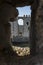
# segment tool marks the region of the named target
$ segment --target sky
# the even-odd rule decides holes
[[[31,7],[30,6],[27,6],[23,7],[19,7],[17,8],[19,12],[19,15],[18,16],[30,15],[31,17]],[[20,19],[19,21],[18,19],[18,23],[19,25],[23,25],[23,20]]]
[[[22,19],[19,19],[18,22],[19,25],[23,25],[24,24]]]
[[[31,15],[31,10],[30,6],[26,6],[24,7],[19,7],[17,8],[19,12],[19,16],[27,15]]]

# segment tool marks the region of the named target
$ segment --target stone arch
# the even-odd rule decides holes
[[[30,44],[33,44],[31,45],[32,52],[34,54],[35,51],[36,51],[36,47],[35,46],[36,46],[36,33],[35,32],[36,32],[35,25],[36,25],[36,21],[35,20],[36,20],[37,7],[38,7],[38,0],[32,0],[32,1],[29,0],[29,1],[25,0],[25,1],[20,1],[18,0],[18,1],[8,1],[8,2],[6,1],[5,3],[8,3],[9,5],[12,5],[13,7],[16,6],[17,7],[17,6],[31,5],[32,13],[31,13],[32,15],[31,15],[31,29],[30,30],[32,31],[30,32],[30,41],[31,41]],[[23,2],[25,3],[23,4]],[[34,6],[35,4],[36,6]],[[3,22],[1,22],[2,24]],[[19,1],[19,2],[18,1]],[[15,3],[16,3],[16,4]],[[17,5],[18,4],[18,5]],[[37,4],[37,5],[36,4]],[[0,18],[1,19],[1,18]],[[2,20],[1,21],[2,21]]]
[[[14,0],[8,0],[8,1],[6,0],[7,2],[4,3],[8,3],[9,5],[12,5],[14,7],[14,6],[24,6],[24,5],[29,5],[30,4],[31,5],[32,13],[31,13],[32,15],[31,15],[31,28],[30,28],[30,44],[31,44],[31,55],[32,55],[32,58],[30,58],[28,57],[30,59],[29,61],[27,60],[29,62],[31,60],[31,61],[38,60],[35,58],[35,56],[33,57],[33,55],[35,55],[36,54],[36,48],[37,48],[37,50],[39,49],[36,46],[39,45],[43,43],[43,36],[42,36],[43,35],[43,30],[42,30],[43,28],[42,27],[40,28],[41,23],[42,24],[42,21],[39,21],[39,19],[41,18],[41,20],[42,20],[43,17],[43,14],[41,14],[41,13],[43,10],[40,11],[40,8],[42,9],[43,8],[43,1],[42,0],[22,0],[20,1],[20,0],[16,0],[15,2]],[[7,52],[7,54],[9,54],[8,56],[6,55],[6,51],[4,56],[5,56],[6,63],[3,62],[3,60],[2,61],[1,65],[2,65],[2,63],[4,63],[5,64],[7,63],[7,64],[13,64],[14,65],[14,61],[11,62],[11,63],[10,63],[10,58],[12,59],[14,57],[15,59],[14,54],[12,53],[12,51],[10,51],[11,49],[10,45],[9,48],[7,48],[7,50],[8,52]],[[0,34],[0,43],[2,43],[1,41],[3,39],[5,41],[5,39],[4,39],[4,33],[6,32],[4,30],[5,28],[4,28],[4,21],[3,20],[1,20],[1,18],[0,18],[0,32],[1,34]],[[43,58],[42,58],[43,57],[42,55],[43,53],[40,55],[40,51],[42,52],[43,50],[42,51],[40,50],[40,51],[38,51],[39,52],[39,56],[37,58],[39,58],[39,56],[43,59]],[[9,60],[7,60],[6,56],[9,57]],[[3,2],[1,2],[0,7],[1,7],[1,4],[3,4]],[[20,64],[21,63],[21,61],[18,64]],[[0,1],[3,1],[3,0],[0,0]],[[5,51],[5,48],[3,52]],[[11,56],[13,56],[12,58]],[[32,65],[31,63],[30,65]],[[3,45],[4,43],[2,44]],[[27,64],[26,62],[25,63]],[[38,24],[40,24],[38,25]],[[1,31],[3,31],[1,32]],[[40,33],[40,32],[42,32]],[[7,42],[6,43],[7,44]],[[41,43],[39,44],[39,43]],[[9,49],[10,48],[10,50]],[[38,2],[39,1],[39,2]],[[41,7],[42,7],[42,8]],[[3,11],[3,10],[2,11]],[[1,14],[0,14],[1,15]],[[3,16],[3,15],[2,16]],[[6,21],[5,21],[6,22]],[[7,23],[6,24],[7,24]],[[8,26],[9,26],[9,25]],[[4,32],[4,33],[3,32]],[[38,36],[38,37],[37,36]],[[39,38],[40,37],[40,38]],[[2,48],[2,47],[1,47]],[[9,51],[8,51],[9,50]],[[9,51],[10,51],[10,52]],[[10,54],[9,53],[10,53]],[[11,55],[11,56],[10,55]],[[2,56],[3,57],[3,56]],[[42,57],[41,56],[42,56]],[[18,58],[18,57],[17,57]],[[23,57],[24,58],[24,57]],[[3,59],[4,59],[4,58]],[[33,59],[32,58],[33,58]],[[34,58],[35,58],[35,59]],[[20,60],[20,59],[19,59]],[[38,59],[39,60],[39,59]],[[28,64],[29,64],[29,63]],[[34,63],[33,64],[34,64]]]

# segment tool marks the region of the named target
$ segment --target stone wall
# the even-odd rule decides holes
[[[14,62],[16,62],[16,64],[15,65],[19,65],[20,64],[20,65],[23,65],[26,64],[26,65],[35,65],[34,61],[36,61],[36,63],[39,61],[43,65],[43,54],[42,53],[40,53],[42,51],[43,52],[43,49],[40,49],[43,48],[43,0],[39,0],[39,2],[37,2],[38,0],[34,0],[33,4],[30,5],[32,6],[32,20],[31,20],[31,33],[30,34],[32,35],[30,36],[31,42],[32,45],[31,45],[32,47],[31,46],[32,54],[34,54],[35,56],[36,50],[38,52],[38,56],[37,56],[37,53],[35,57],[33,56],[29,59],[29,57],[25,57],[24,60],[16,55],[14,54],[13,50],[11,50],[10,45],[8,45],[9,46],[9,48],[5,48],[7,46],[7,43],[10,41],[10,24],[8,23],[10,16],[9,15],[11,15],[11,19],[13,17],[12,14],[9,13],[12,11],[12,8],[10,9],[11,11],[9,11],[9,6],[8,6],[8,12],[6,8],[7,8],[6,5],[4,5],[5,6],[5,8],[3,8],[3,5],[2,6],[0,6],[0,60],[1,62],[0,62],[0,65],[14,65]],[[12,13],[14,14],[14,8]],[[22,59],[23,61],[20,60]],[[6,13],[8,14],[6,15]],[[31,62],[29,62],[31,60]],[[38,65],[38,64],[36,64],[36,65]],[[1,54],[2,51],[2,54]],[[38,4],[38,3],[40,3]],[[8,51],[6,52],[6,51]],[[32,58],[33,57],[33,59]],[[16,59],[16,58],[18,58]],[[27,59],[25,60],[25,59]],[[16,61],[16,60],[18,60]],[[28,60],[26,61],[26,60]],[[20,62],[18,63],[18,62]],[[14,3],[13,3],[14,4]],[[9,15],[8,15],[9,14]],[[14,15],[15,16],[15,15]],[[6,30],[7,29],[7,30]],[[3,48],[4,48],[4,49]],[[3,50],[2,50],[3,49]],[[39,53],[40,53],[40,54]],[[38,60],[37,59],[38,59]],[[25,61],[24,60],[25,60]],[[36,60],[37,60],[37,61]],[[27,63],[28,62],[28,63]],[[23,64],[22,64],[23,63]]]
[[[20,35],[22,37],[28,37],[29,39],[29,35],[30,25],[31,17],[27,15],[28,16],[22,16],[24,17],[21,16],[17,17],[17,19],[13,22],[11,24],[11,37],[14,36],[15,36],[15,37]],[[23,25],[19,25],[18,22],[18,21],[21,22],[23,20]],[[19,21],[20,19],[21,21]],[[22,19],[22,20],[21,20],[21,19]]]
[[[17,9],[11,6],[12,5],[6,4],[5,3],[1,5],[0,8],[0,48],[2,48],[8,46],[8,43],[10,43],[10,33],[11,35],[10,23],[9,23],[12,18],[15,20],[16,16],[18,15],[18,11],[16,10]]]
[[[34,0],[33,4],[31,6],[31,10],[32,10],[31,14],[31,18],[30,27],[30,44],[31,46],[30,45],[31,51],[31,55],[35,55],[36,53],[36,34],[37,36],[36,31],[36,13],[38,6],[38,0]]]
[[[36,0],[37,1],[39,2],[36,2],[37,6],[36,4],[36,8],[34,8],[35,3],[33,4],[32,13],[31,28],[31,33],[30,37],[32,46],[31,52],[33,55],[30,62],[28,63],[31,65],[43,65],[43,0],[38,0],[40,1]],[[34,19],[33,20],[33,18],[34,18]],[[35,56],[34,57],[34,55],[35,55]],[[32,58],[33,58],[33,59],[32,60]]]
[[[37,29],[37,32],[36,32],[36,39],[37,39],[36,45],[37,44],[37,47],[36,47],[38,51],[40,52],[40,49],[43,48],[43,0],[39,0],[39,6],[37,10],[37,14],[36,14],[36,29]],[[42,50],[43,50],[43,49]]]

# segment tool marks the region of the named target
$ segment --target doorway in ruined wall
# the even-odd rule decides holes
[[[24,22],[22,18],[20,19],[18,19],[18,36],[23,37],[24,27]]]
[[[30,27],[31,15],[31,6],[25,6],[23,7],[17,7],[17,8],[19,12],[19,14],[16,20],[12,23],[11,24],[11,33],[12,45],[13,50],[17,52],[16,53],[20,56],[30,55],[30,47],[29,38],[30,34],[29,36],[30,32]]]

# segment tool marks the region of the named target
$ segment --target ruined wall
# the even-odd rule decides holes
[[[30,27],[30,43],[31,47],[30,45],[31,51],[31,55],[33,55],[33,57],[36,53],[36,34],[37,36],[36,31],[36,13],[38,6],[38,0],[34,0],[33,4],[31,6],[31,10],[32,10],[31,14],[31,18]]]
[[[38,52],[43,51],[43,49],[41,51],[41,47],[42,49],[43,47],[43,0],[39,0],[39,6],[37,10],[36,19],[36,25],[37,33],[36,31],[37,36],[36,34],[37,43],[36,41],[37,47],[36,46],[37,50],[38,51],[40,51]]]
[[[11,23],[11,38],[14,35],[14,36],[18,36],[21,35],[22,37],[29,37],[30,21],[31,21],[31,17],[27,15],[27,16],[23,16],[24,17],[20,16],[20,17],[17,17],[17,19],[14,22]],[[19,25],[18,20],[19,22],[22,22],[23,19],[23,25]],[[20,19],[21,21],[19,21]],[[22,19],[22,20],[21,20]]]
[[[10,43],[10,38],[11,30],[10,32],[11,28],[10,30],[10,24],[9,23],[5,24],[5,25],[0,23],[0,49],[2,49],[7,46],[8,46],[8,43]]]
[[[18,15],[18,11],[16,10],[17,9],[8,4],[4,3],[0,5],[0,65],[7,65],[7,62],[10,57],[10,56],[14,54],[15,55],[11,47],[11,46],[10,42],[11,43],[10,39],[11,31],[11,27],[9,22],[12,21],[12,18],[14,22],[16,16]],[[6,55],[7,55],[7,56],[6,57]]]
[[[30,29],[30,39],[31,41],[30,41],[31,47],[32,47],[31,52],[33,55],[36,54],[36,52],[39,53],[41,51],[42,51],[41,48],[43,48],[43,1],[41,0],[38,1],[38,0],[35,0],[34,3],[32,5],[31,9],[32,9],[32,13],[31,13],[31,29]],[[35,51],[37,51],[35,52]]]
[[[38,5],[38,9],[36,5],[38,0],[35,0],[35,3],[32,4],[32,21],[31,21],[31,31],[32,33],[30,33],[31,35],[30,37],[31,38],[31,44],[33,44],[31,49],[32,49],[32,52],[33,54],[37,51],[37,52],[43,51],[43,50],[40,49],[43,47],[43,0],[39,0],[39,5]],[[38,56],[36,54],[37,58],[36,57],[33,57],[33,59],[32,58],[30,59],[31,61],[30,63],[28,59],[29,59],[29,57],[27,59],[26,58],[23,58],[26,59],[25,61],[23,60],[23,62],[22,61],[20,61],[21,59],[20,57],[18,61],[16,61],[17,59],[16,59],[17,57],[14,56],[14,54],[11,54],[12,53],[12,50],[11,53],[9,52],[11,50],[7,49],[8,50],[8,52],[5,52],[5,53],[3,51],[1,51],[2,52],[2,54],[0,54],[0,58],[2,58],[0,59],[1,62],[0,62],[0,65],[7,65],[8,64],[8,65],[14,65],[14,62],[16,62],[16,64],[15,65],[17,64],[17,65],[20,64],[20,65],[24,65],[26,63],[26,65],[32,65],[32,64],[35,65],[35,63],[34,63],[34,59],[37,63],[38,61],[41,62],[42,65],[43,65],[43,55],[38,55]],[[3,11],[3,9],[0,9],[0,50],[4,47],[3,45],[6,45],[6,43],[8,42],[10,36],[10,34],[9,34],[10,33],[10,24],[9,23],[6,23],[9,18],[8,18],[6,16],[4,17],[5,14],[4,13],[2,14],[1,12],[5,12],[5,11]],[[8,29],[9,29],[9,32],[8,32]],[[8,41],[6,42],[6,40]],[[19,61],[19,63],[17,63]],[[28,63],[26,63],[28,61]],[[22,62],[23,64],[21,64]],[[36,64],[36,65],[38,65],[38,64]],[[6,28],[7,28],[7,31]],[[5,25],[5,24],[7,24]],[[28,60],[26,61],[26,60]],[[7,12],[6,12],[7,13]],[[4,14],[4,15],[3,14]],[[4,17],[4,18],[3,18]],[[6,17],[6,18],[5,17]],[[6,18],[7,18],[7,19]],[[7,26],[8,26],[8,27]],[[8,33],[7,32],[8,32]],[[7,34],[8,34],[8,35]],[[9,35],[9,36],[8,35]],[[7,37],[7,38],[6,37]],[[36,51],[35,51],[36,50]],[[4,54],[3,54],[4,53]],[[10,53],[10,54],[9,54]],[[11,54],[11,55],[10,54]],[[15,60],[14,60],[15,59]],[[32,60],[31,60],[32,59]],[[38,59],[38,60],[37,60]],[[37,60],[37,61],[36,60]],[[32,63],[31,63],[32,62]]]
[[[13,17],[14,21],[17,15],[18,15],[18,11],[16,10],[17,9],[8,4],[5,3],[1,5],[0,8],[0,48],[2,48],[8,46],[8,44],[10,41],[10,33],[11,35],[10,23],[9,22],[13,20],[11,20]]]
[[[36,5],[36,9],[34,9],[35,5],[35,3],[32,9],[33,13],[32,11],[33,16],[32,14],[31,27],[31,34],[30,38],[31,40],[31,44],[34,44],[31,46],[33,46],[31,50],[31,52],[33,55],[30,62],[28,63],[31,65],[43,65],[43,0],[38,0],[40,1],[36,0],[37,1],[39,2],[36,2],[37,6]],[[34,18],[34,19],[33,20],[33,18]],[[33,53],[33,51],[34,51],[34,52]],[[34,57],[34,55],[35,55],[35,56]],[[32,60],[32,58],[33,58],[33,59]]]

